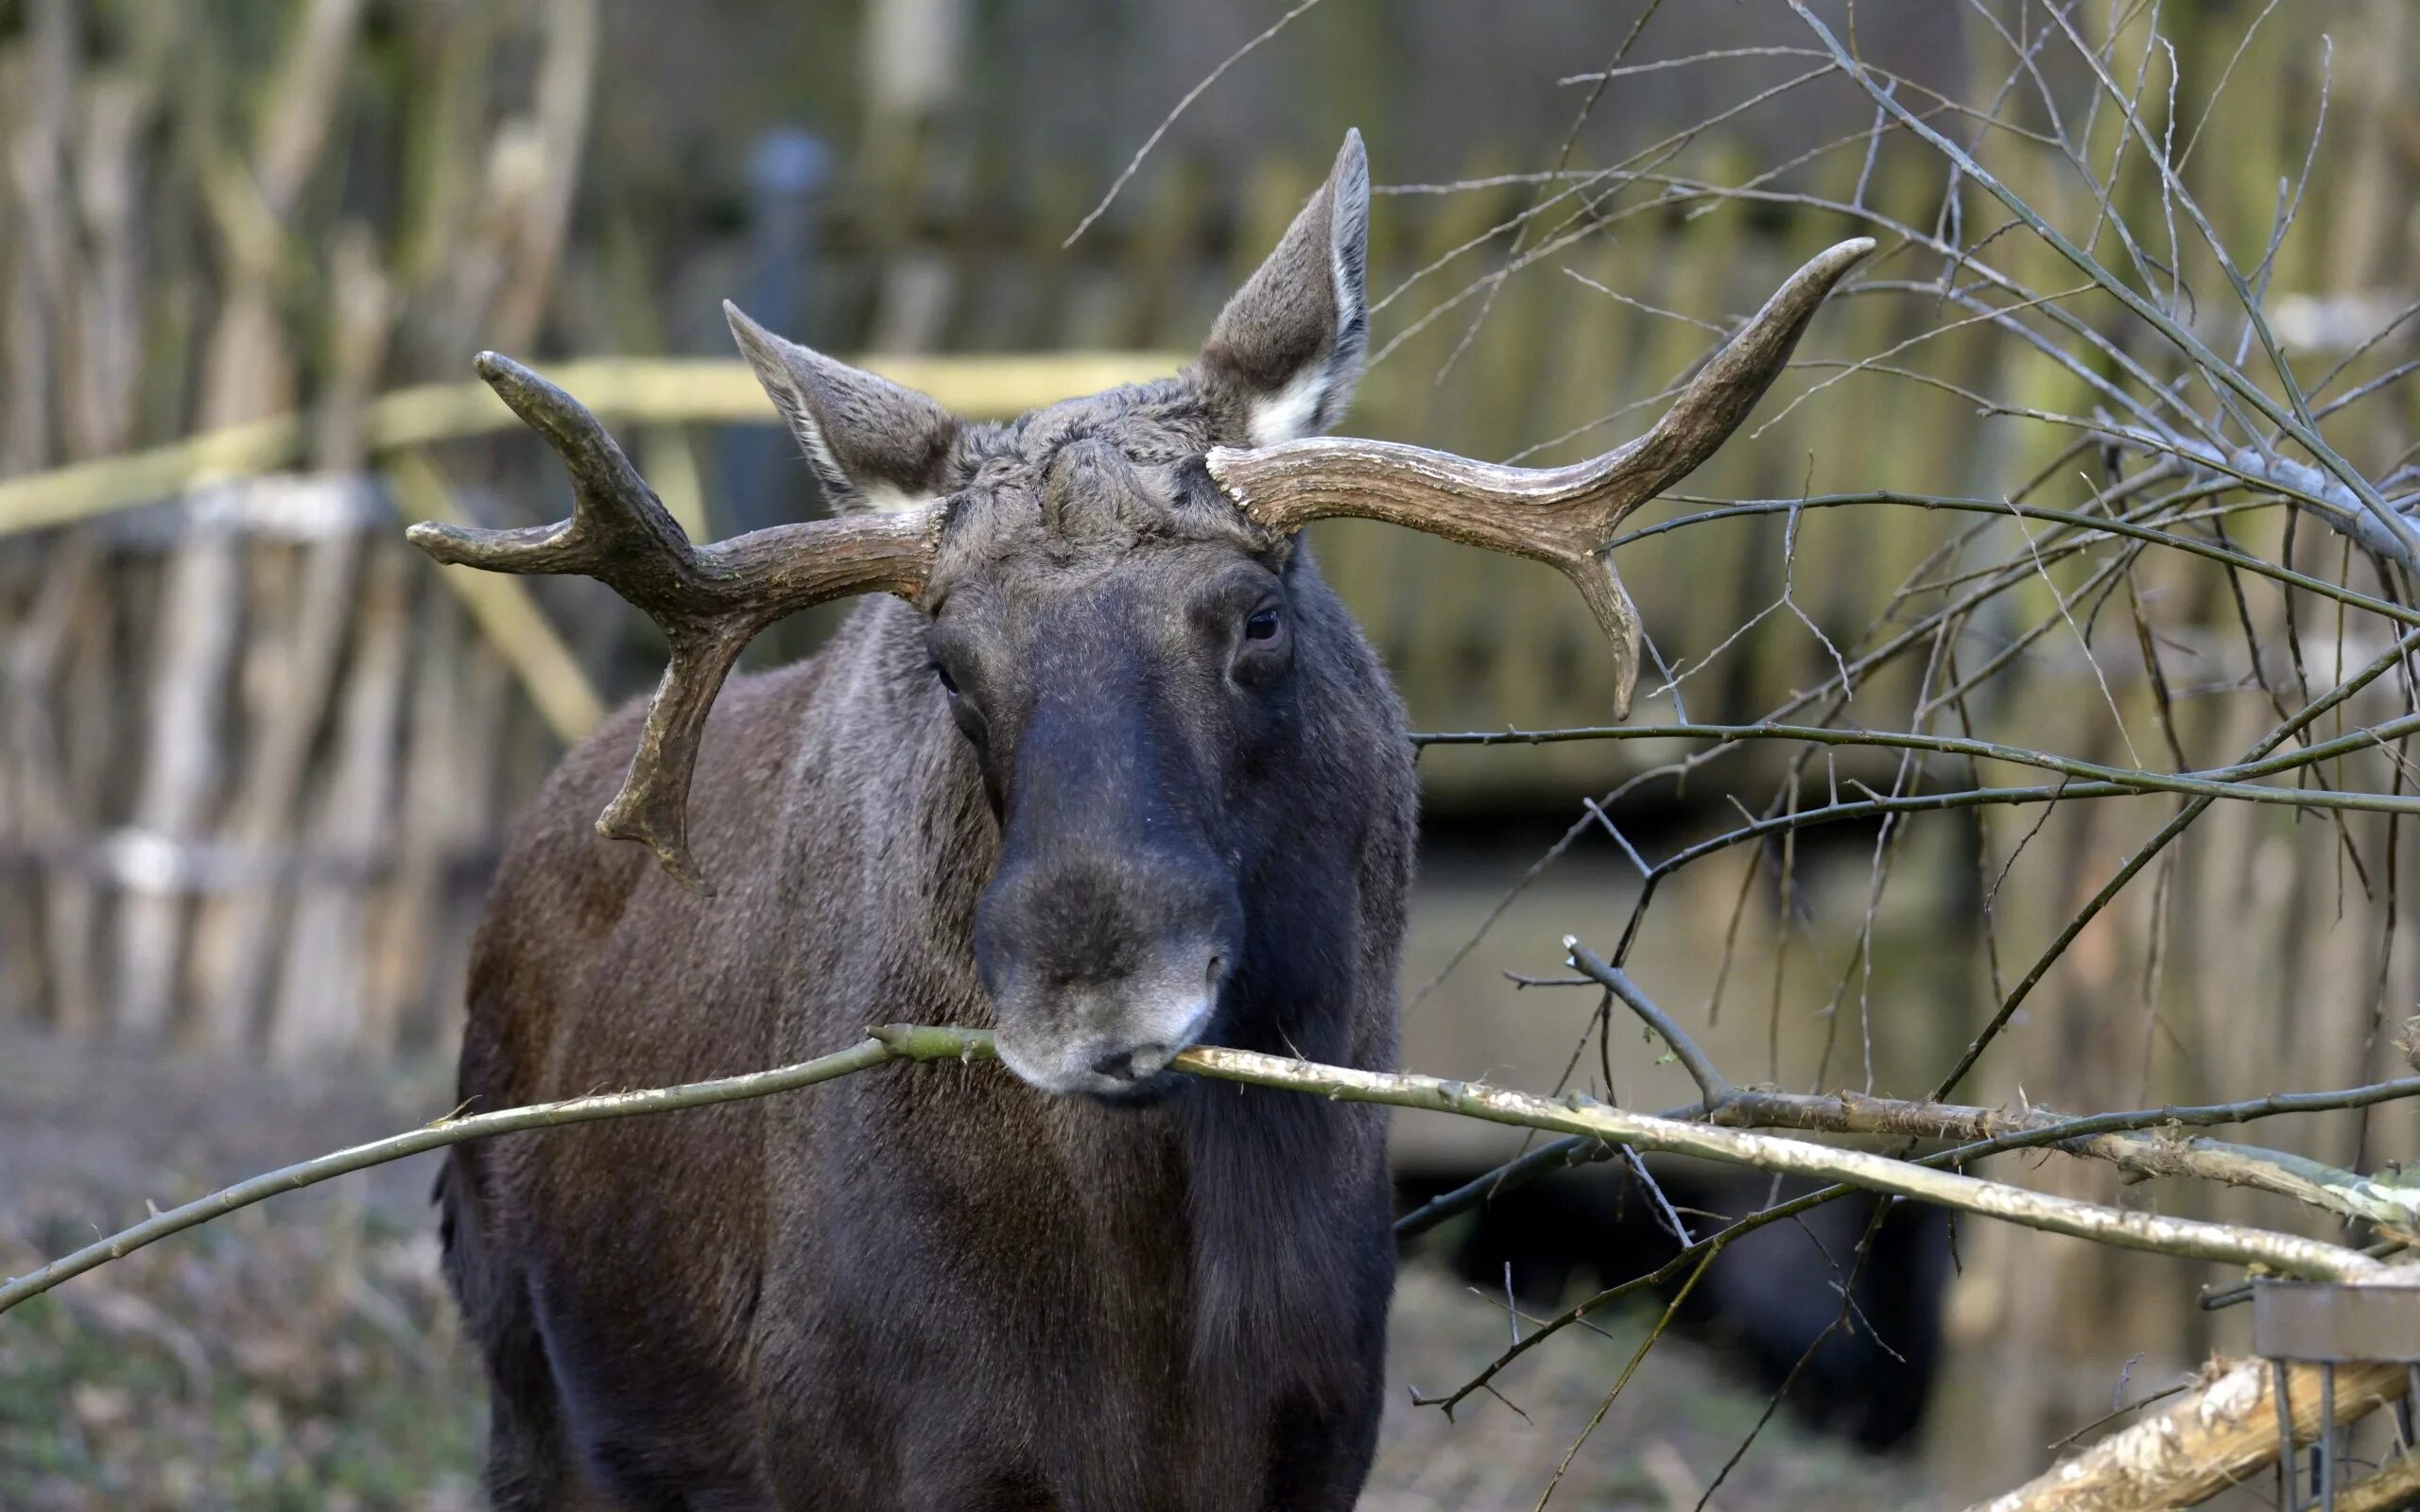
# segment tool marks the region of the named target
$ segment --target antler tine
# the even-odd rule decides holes
[[[516,574],[574,574],[597,578],[648,615],[667,636],[671,658],[651,701],[625,782],[596,822],[601,835],[645,842],[671,875],[703,896],[714,890],[691,857],[686,835],[686,800],[702,735],[715,697],[742,648],[763,628],[790,612],[837,597],[877,590],[910,597],[923,590],[943,520],[938,506],[773,526],[703,547],[694,545],[596,417],[568,393],[521,365],[493,352],[481,352],[475,365],[481,377],[560,455],[575,486],[572,517],[549,526],[490,530],[428,521],[410,526],[406,538],[440,562]]]
[[[1740,424],[1784,368],[1798,339],[1832,287],[1876,245],[1858,237],[1832,247],[1799,268],[1733,338],[1700,369],[1651,431],[1589,461],[1553,470],[1502,466],[1397,443],[1341,438],[1311,438],[1252,450],[1214,449],[1207,459],[1212,475],[1248,517],[1270,530],[1288,534],[1319,518],[1374,518],[1468,544],[1545,561],[1562,570],[1581,591],[1616,660],[1616,715],[1626,717],[1635,679],[1639,631],[1636,612],[1610,562],[1610,543],[1621,519],[1703,463]]]
[[[494,352],[482,352],[475,360],[475,370],[521,420],[546,439],[562,459],[575,485],[572,518],[547,526],[498,531],[427,521],[410,527],[407,538],[439,561],[514,574],[571,574],[596,576],[643,610],[679,609],[698,594],[679,593],[685,567],[694,567],[695,550],[679,525],[594,415],[568,393],[522,365]]]

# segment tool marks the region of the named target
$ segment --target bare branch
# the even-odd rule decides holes
[[[2295,405],[2290,411],[2209,349],[2193,333],[2144,299],[2045,220],[2025,200],[1957,146],[1910,112],[1856,63],[1828,28],[1799,0],[1787,0],[1791,9],[1823,43],[1837,63],[1884,109],[1942,153],[2023,221],[2042,240],[2184,352],[2212,384],[2231,391],[2306,450],[2356,497],[2390,536],[2420,551],[2420,528],[2394,512],[2364,475],[2327,443],[2310,422],[2298,387],[2280,354],[2274,359]],[[2248,314],[2275,355],[2274,343],[2242,278],[2225,260],[2222,247],[2218,254],[2244,299]],[[2198,219],[2200,213],[2188,197],[2179,196]],[[2204,232],[2215,248],[2219,240],[2204,221]],[[2172,183],[2173,172],[2162,159],[2161,169]]]
[[[2052,1109],[2037,1107],[2020,1112],[1854,1094],[1801,1094],[1735,1087],[1688,1035],[1628,976],[1568,936],[1564,942],[1572,967],[1617,996],[1668,1044],[1702,1091],[1701,1107],[1677,1112],[1722,1127],[1772,1128],[1986,1143],[2018,1131],[2062,1129],[2068,1132],[2046,1147],[2113,1163],[2133,1177],[2188,1177],[2270,1192],[2324,1211],[2409,1232],[2420,1217],[2420,1185],[2394,1177],[2369,1177],[2287,1152],[2173,1136],[2187,1123],[2187,1110],[2143,1125],[2162,1131],[2149,1138],[2113,1130],[2086,1131]],[[2420,1076],[2380,1085],[2376,1102],[2420,1095]]]
[[[1573,1093],[1558,1101],[1475,1083],[1320,1065],[1246,1051],[1199,1046],[1170,1063],[1178,1070],[1213,1078],[1313,1091],[1334,1099],[1447,1112],[1503,1124],[1585,1135],[1648,1152],[1690,1156],[1777,1173],[1822,1177],[2121,1247],[2253,1265],[2313,1279],[2352,1280],[2377,1274],[2380,1263],[2340,1246],[2257,1229],[2135,1212],[1954,1175],[1877,1155],[1630,1112]]]
[[[1185,1074],[1367,1103],[1447,1112],[1492,1122],[1567,1132],[1644,1151],[1689,1155],[1776,1172],[1818,1176],[2122,1247],[2249,1265],[2312,1279],[2351,1280],[2377,1274],[2380,1263],[2342,1246],[2266,1230],[2133,1212],[1935,1170],[1884,1157],[1624,1111],[1575,1094],[1560,1100],[1412,1074],[1375,1073],[1219,1047],[1200,1046],[1178,1055],[1170,1068]],[[444,1118],[411,1131],[271,1171],[152,1217],[26,1275],[0,1282],[0,1313],[146,1246],[285,1192],[472,1139],[598,1120],[640,1116],[756,1098],[809,1086],[896,1060],[966,1062],[995,1058],[990,1031],[895,1024],[871,1028],[867,1041],[833,1055],[778,1069],[668,1088],[589,1096],[482,1114]]]
[[[848,1050],[788,1067],[666,1089],[602,1094],[467,1116],[450,1116],[407,1132],[281,1168],[154,1215],[146,1222],[102,1239],[28,1275],[0,1282],[0,1313],[137,1249],[273,1196],[426,1151],[490,1135],[675,1110],[763,1096],[811,1085],[901,1057],[934,1058],[968,1053],[956,1037],[943,1042],[896,1035],[890,1040],[871,1039]]]
[[[1709,1110],[1722,1106],[1736,1091],[1696,1042],[1628,977],[1627,973],[1608,965],[1574,936],[1565,936],[1563,942],[1573,967],[1612,992],[1666,1041],[1698,1086]]]

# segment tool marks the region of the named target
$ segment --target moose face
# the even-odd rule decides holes
[[[1047,1091],[1126,1097],[1169,1087],[1162,1069],[1178,1050],[1213,1035],[1222,991],[1248,950],[1245,888],[1265,846],[1258,822],[1272,808],[1267,789],[1292,770],[1301,720],[1292,619],[1282,571],[1237,541],[1180,538],[1151,543],[1127,539],[1102,557],[1063,564],[1029,559],[965,585],[940,604],[928,639],[936,684],[980,766],[1002,824],[999,864],[977,908],[977,968],[994,1002],[1001,1057],[1024,1079]],[[1044,497],[1115,534],[1115,512],[1184,482],[1151,478],[1104,442],[1085,441],[1050,468]]]
[[[1023,1079],[1047,1091],[1145,1101],[1175,1084],[1163,1068],[1180,1049],[1216,1034],[1222,997],[1247,955],[1253,880],[1266,859],[1283,784],[1299,778],[1305,723],[1299,640],[1351,627],[1304,624],[1289,594],[1290,540],[1250,522],[1212,481],[1203,459],[1212,447],[1286,440],[1322,427],[1342,408],[1361,362],[1366,175],[1356,142],[1270,260],[1217,321],[1202,360],[1179,377],[1059,404],[1005,426],[967,426],[920,397],[787,342],[731,311],[734,332],[843,509],[941,507],[945,528],[919,602],[928,614],[928,696],[945,709],[980,771],[1000,826],[999,863],[976,910],[976,966],[994,1005],[1000,1057]]]
[[[1771,385],[1826,294],[1875,245],[1848,240],[1809,260],[1691,377],[1652,430],[1585,463],[1531,471],[1387,442],[1316,437],[1344,407],[1363,358],[1368,175],[1358,137],[1349,135],[1329,179],[1216,322],[1200,360],[1176,376],[1053,406],[1006,425],[967,426],[924,397],[778,337],[726,305],[735,337],[824,482],[838,517],[771,527],[704,546],[691,544],[592,414],[525,367],[487,352],[478,370],[558,452],[574,482],[573,516],[551,526],[495,531],[424,521],[409,536],[439,560],[514,573],[580,573],[609,584],[663,627],[672,653],[623,786],[597,822],[603,834],[646,842],[678,883],[712,893],[687,847],[685,799],[715,693],[749,638],[787,612],[847,594],[882,591],[908,599],[928,615],[923,664],[898,667],[902,741],[952,723],[1000,823],[997,863],[974,912],[974,965],[995,1007],[1001,1058],[1044,1091],[1137,1099],[1164,1088],[1167,1060],[1246,1005],[1305,1001],[1357,885],[1350,859],[1384,785],[1365,780],[1371,764],[1404,760],[1401,714],[1356,628],[1290,543],[1302,524],[1336,515],[1372,518],[1554,566],[1573,583],[1608,640],[1621,715],[1635,674],[1639,626],[1609,558],[1621,519],[1711,456]],[[1286,1042],[1287,1024],[1254,1021],[1257,1036]]]

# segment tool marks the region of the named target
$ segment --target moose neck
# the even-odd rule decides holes
[[[1298,1360],[1298,1406],[1312,1415],[1344,1410],[1357,1349],[1381,1332],[1391,1254],[1384,1110],[1186,1077],[1167,1099],[1142,1108],[1043,1094],[999,1074],[986,1079],[981,1141],[953,1140],[948,1159],[1074,1186],[1078,1204],[1106,1203],[1098,1228],[1080,1228],[1101,1285],[1137,1265],[1171,1267],[1140,1288],[1183,1308],[1190,1367],[1225,1380],[1247,1360]],[[1244,940],[1206,1039],[1229,1046],[1376,1068],[1392,1064],[1394,973],[1411,826],[1411,781],[1401,714],[1365,643],[1305,562],[1295,598],[1319,644],[1304,645],[1305,698],[1325,717],[1304,722],[1319,738],[1285,757],[1292,781],[1262,784],[1222,813],[1219,839],[1234,858]],[[977,903],[1003,863],[1003,817],[924,662],[921,622],[900,612],[880,662],[897,674],[885,687],[917,763],[899,828],[922,846],[915,905],[925,951],[952,988],[949,1007],[968,1023],[993,1024],[994,1008],[974,968]]]

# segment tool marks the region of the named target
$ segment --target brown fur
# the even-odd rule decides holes
[[[1372,653],[1301,547],[1263,536],[1219,498],[1199,463],[1208,445],[1244,440],[1253,404],[1315,362],[1348,387],[1358,357],[1360,158],[1355,143],[1270,264],[1326,276],[1351,239],[1350,288],[1264,273],[1227,312],[1205,364],[1173,379],[1056,406],[1004,427],[964,427],[907,405],[869,415],[862,385],[836,410],[808,380],[791,408],[816,457],[898,459],[952,498],[942,554],[924,605],[867,602],[814,660],[727,687],[710,723],[690,801],[692,846],[722,894],[701,901],[661,873],[646,851],[593,836],[635,740],[636,712],[621,713],[568,756],[517,832],[476,941],[461,1069],[462,1095],[484,1108],[743,1072],[830,1053],[888,1020],[998,1026],[1046,1056],[1078,1032],[1132,1039],[1132,984],[1210,956],[1217,1041],[1381,1069],[1394,1057],[1394,988],[1417,794],[1402,713]],[[458,1146],[441,1184],[449,1270],[493,1385],[491,1491],[499,1506],[1089,1509],[1346,1508],[1357,1496],[1375,1435],[1392,1251],[1383,1116],[1377,1110],[1138,1072],[1136,1097],[1049,1096],[994,1066],[884,1067],[792,1096]],[[1254,605],[1281,607],[1283,640],[1238,629]]]

